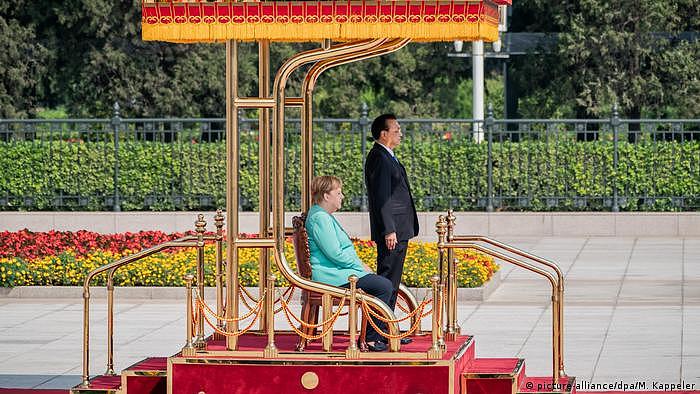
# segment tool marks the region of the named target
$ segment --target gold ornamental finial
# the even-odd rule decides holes
[[[436,232],[438,235],[438,247],[442,246],[445,242],[445,237],[446,233],[447,223],[446,219],[444,215],[439,215],[438,220],[436,224]]]
[[[201,234],[205,233],[206,222],[204,219],[204,215],[202,214],[198,214],[197,219],[195,222],[195,229],[196,233]]]
[[[221,235],[223,232],[224,221],[224,217],[222,209],[217,209],[214,219],[217,235]]]
[[[454,214],[454,210],[450,208],[447,212],[447,218],[446,216],[447,224],[447,240],[448,242],[452,242],[454,234],[454,232],[456,217]]]

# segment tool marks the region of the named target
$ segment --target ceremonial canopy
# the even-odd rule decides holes
[[[463,1],[459,0],[428,1],[301,1],[231,2],[227,1],[205,2],[182,2],[174,0],[153,2],[145,0],[142,9],[142,39],[185,43],[190,42],[213,42],[229,40],[250,41],[264,40],[301,42],[328,39],[335,41],[386,38],[405,38],[417,41],[481,40],[491,42],[498,39],[498,5],[510,5],[510,0]]]

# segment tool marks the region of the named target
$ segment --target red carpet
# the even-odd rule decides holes
[[[239,350],[259,350],[264,348],[267,343],[267,337],[259,335],[244,335],[239,338]],[[295,352],[298,339],[297,334],[285,333],[275,334],[275,344],[280,352]],[[425,352],[430,348],[432,339],[430,335],[413,336],[413,343],[401,346],[401,352]],[[349,346],[349,337],[344,334],[335,334],[333,338],[333,348],[337,351],[343,351]],[[447,343],[447,350],[444,357],[446,359],[450,358],[459,348],[469,336],[465,335],[459,340]],[[207,349],[211,351],[221,351],[225,350],[225,341],[209,339],[207,343]],[[308,355],[317,352],[322,352],[322,344],[320,340],[309,342],[305,351]],[[388,355],[391,353],[384,353]]]

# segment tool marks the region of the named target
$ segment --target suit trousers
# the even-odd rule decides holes
[[[391,309],[395,309],[399,285],[401,282],[403,272],[404,260],[406,255],[408,244],[408,240],[398,242],[393,250],[389,250],[384,242],[377,242],[377,274],[386,278],[391,282],[393,289],[391,297],[388,304]]]
[[[383,277],[370,273],[358,279],[357,286],[368,294],[376,297],[388,305],[392,292],[391,283]],[[374,342],[382,340],[382,336],[377,332],[371,324],[367,324],[366,342]],[[382,331],[387,332],[387,325],[379,319],[372,317],[373,321]],[[348,288],[351,286],[347,283],[340,287]]]

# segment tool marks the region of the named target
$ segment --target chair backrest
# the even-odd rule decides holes
[[[303,213],[299,216],[294,216],[292,219],[293,229],[294,229],[292,237],[296,260],[299,273],[304,279],[311,279],[312,274],[310,262],[310,253],[308,239],[308,234],[305,228],[306,213]]]

